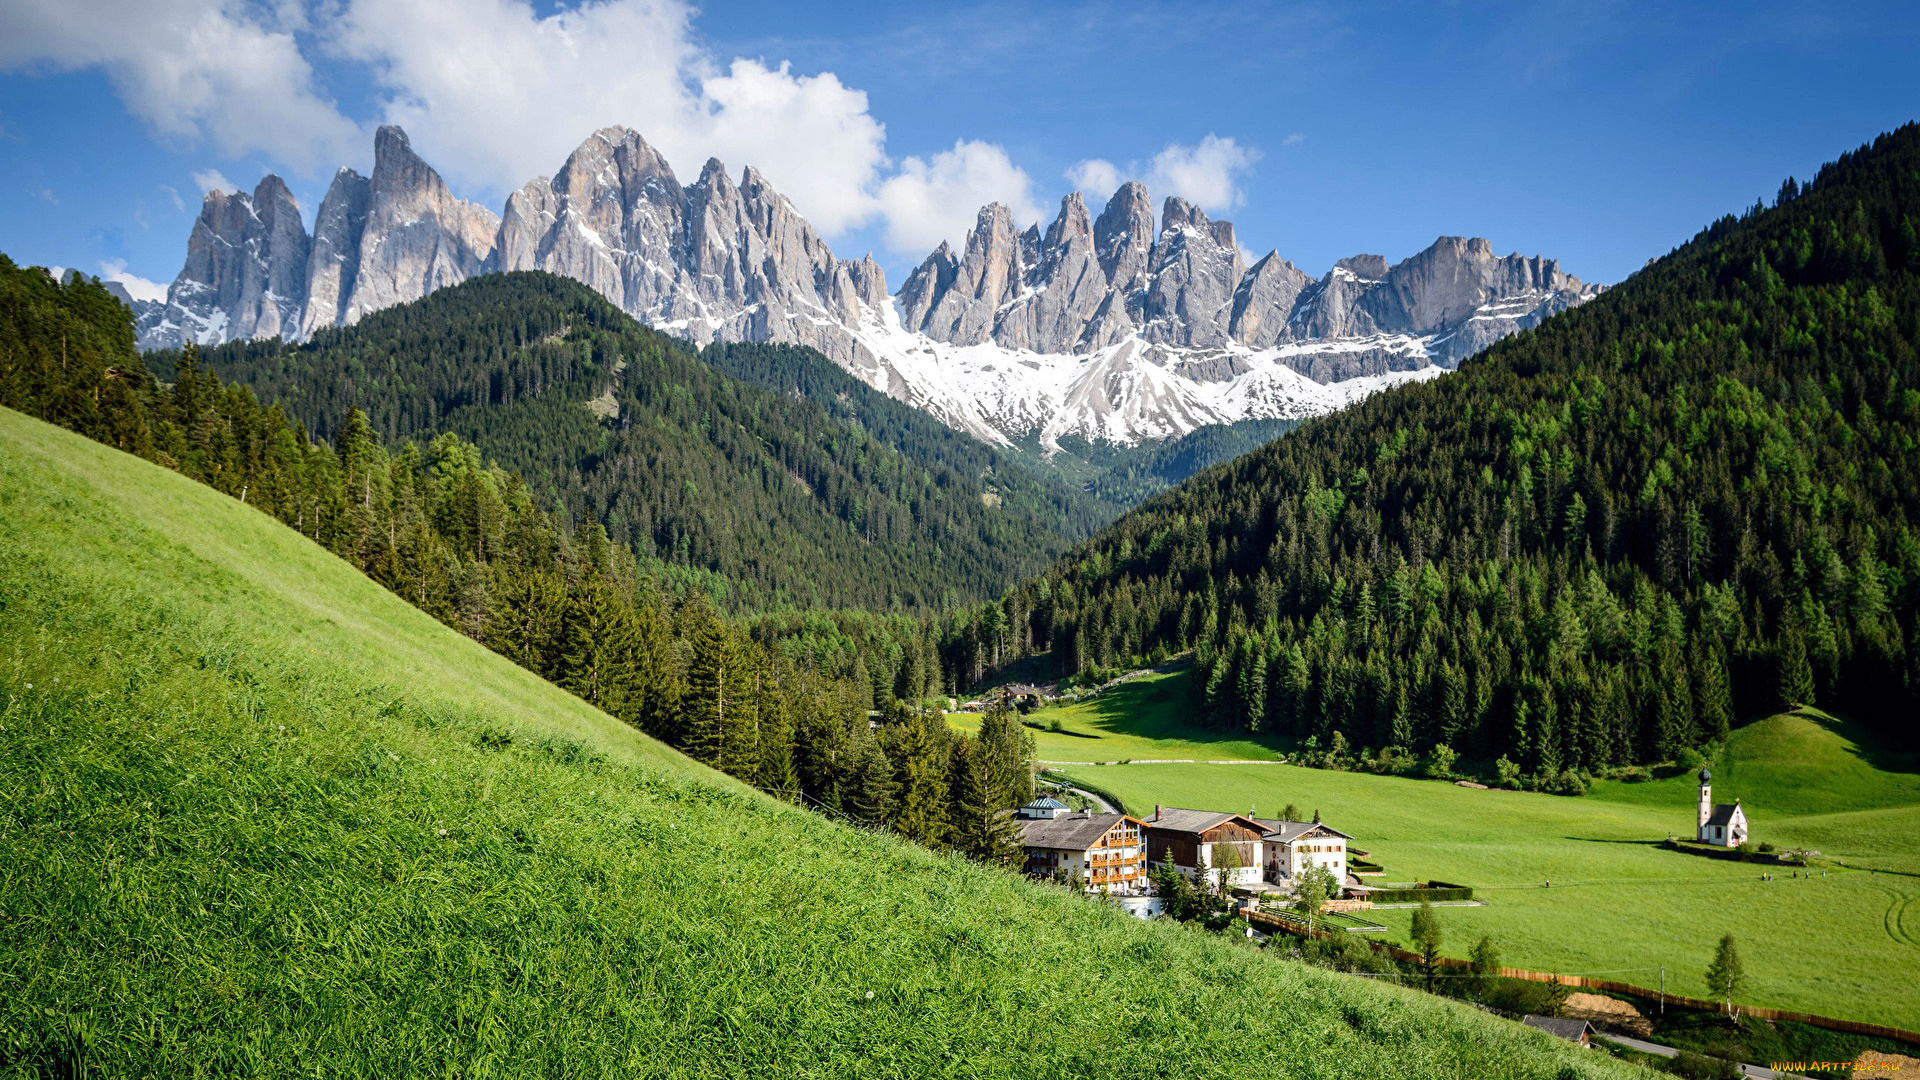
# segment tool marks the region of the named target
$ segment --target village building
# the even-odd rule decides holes
[[[1523,1025],[1543,1031],[1563,1039],[1574,1042],[1583,1047],[1591,1047],[1592,1025],[1583,1019],[1551,1017],[1527,1013],[1522,1020]]]
[[[1130,896],[1146,889],[1145,852],[1142,841],[1143,821],[1123,814],[1074,811],[1054,799],[1041,797],[1019,808],[1013,816],[1026,857],[1022,871],[1031,876],[1050,880],[1060,876],[1083,882],[1089,890]]]
[[[1310,867],[1320,866],[1331,872],[1336,883],[1342,886],[1349,884],[1348,852],[1351,836],[1319,822],[1296,822],[1281,820],[1255,819],[1267,830],[1263,838],[1267,879],[1278,884],[1291,884]]]
[[[1169,862],[1191,879],[1204,875],[1205,882],[1229,887],[1261,885],[1267,872],[1265,837],[1270,829],[1264,824],[1245,815],[1155,806],[1154,816],[1143,823],[1147,861],[1154,866]],[[1226,875],[1223,883],[1216,874],[1223,869]]]
[[[1699,792],[1697,842],[1730,848],[1737,847],[1748,839],[1748,823],[1738,799],[1732,804],[1713,804],[1712,798],[1710,769],[1703,767],[1699,775],[1700,785]]]

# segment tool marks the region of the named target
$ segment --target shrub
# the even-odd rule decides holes
[[[1587,782],[1579,775],[1570,770],[1564,770],[1543,785],[1543,790],[1553,794],[1567,796],[1584,796],[1588,790]]]
[[[1495,763],[1498,786],[1511,790],[1519,790],[1521,770],[1519,765],[1502,755]]]

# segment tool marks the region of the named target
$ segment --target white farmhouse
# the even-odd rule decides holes
[[[1296,822],[1280,820],[1261,820],[1260,824],[1269,830],[1263,838],[1268,878],[1276,883],[1294,882],[1308,867],[1321,866],[1330,871],[1336,883],[1346,884],[1348,877],[1348,848],[1352,837],[1320,822]]]

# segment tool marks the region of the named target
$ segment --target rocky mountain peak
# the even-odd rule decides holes
[[[1161,215],[1163,235],[1172,233],[1183,228],[1191,228],[1197,231],[1206,231],[1208,220],[1204,212],[1186,199],[1171,195],[1164,201]]]
[[[1340,259],[1334,264],[1335,270],[1344,270],[1364,280],[1375,281],[1385,278],[1389,269],[1385,257],[1377,254],[1363,254]]]
[[[1318,388],[1355,377],[1426,374],[1594,293],[1548,258],[1496,255],[1485,239],[1447,237],[1392,266],[1379,254],[1344,258],[1317,281],[1274,252],[1248,266],[1233,226],[1179,195],[1164,199],[1158,225],[1146,186],[1124,182],[1094,217],[1080,192],[1064,196],[1052,221],[1021,226],[1005,204],[985,205],[960,244],[940,243],[889,299],[884,271],[871,257],[841,261],[766,175],[749,165],[735,179],[716,158],[683,187],[664,157],[631,128],[602,127],[572,151],[551,178],[539,177],[510,194],[501,217],[455,196],[397,126],[377,131],[372,175],[340,170],[322,200],[310,238],[286,184],[268,176],[251,193],[209,194],[167,302],[136,309],[146,347],[264,335],[303,336],[491,270],[540,269],[581,280],[635,316],[699,344],[716,339],[789,342],[817,347],[857,376],[992,442],[1041,428],[1043,442],[1068,432],[1128,441],[1251,416],[1293,416],[1336,406],[1345,392]]]
[[[1093,245],[1093,229],[1091,217],[1080,192],[1074,191],[1062,198],[1060,212],[1049,228],[1044,240],[1044,246],[1049,249],[1083,245],[1091,249]]]
[[[1141,287],[1155,233],[1152,207],[1145,185],[1134,180],[1123,184],[1108,201],[1094,226],[1095,248],[1102,268],[1113,288],[1124,296]]]
[[[406,133],[396,125],[384,125],[376,131],[374,168],[370,179],[368,213],[360,239],[359,265],[340,320],[350,324],[363,315],[465,280],[488,269],[500,228],[499,219],[489,210],[455,197],[438,173],[413,151]]]
[[[205,194],[201,212],[190,235],[186,263],[169,288],[166,304],[144,309],[140,340],[148,347],[172,347],[188,341],[207,345],[235,337],[292,336],[299,332],[303,316],[310,241],[298,204],[282,179],[269,173],[250,194],[215,189]]]
[[[306,305],[298,336],[306,337],[323,328],[341,324],[347,298],[351,296],[358,275],[360,247],[371,196],[371,182],[352,169],[343,167],[337,172],[317,211],[307,269]]]

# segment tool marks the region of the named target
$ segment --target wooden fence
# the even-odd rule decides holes
[[[1652,1001],[1662,1001],[1693,1010],[1716,1012],[1722,1009],[1721,1003],[1666,993],[1614,980],[1572,975],[1565,975],[1502,967],[1496,973],[1502,977],[1541,982],[1557,982],[1564,986],[1622,994]],[[1895,1027],[1851,1021],[1825,1016],[1741,1004],[1737,1009],[1742,1013],[1766,1020],[1796,1022],[1842,1032],[1886,1038],[1920,1046],[1920,1033]],[[1345,931],[1309,930],[1256,910],[1244,912],[1253,925],[1278,929],[1300,936],[1324,937]],[[1368,946],[1403,962],[1420,963],[1419,954],[1382,942],[1368,941]],[[1469,962],[1441,956],[1439,966],[1458,969],[1471,969]]]

